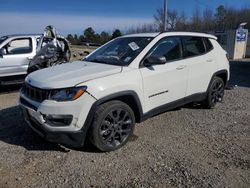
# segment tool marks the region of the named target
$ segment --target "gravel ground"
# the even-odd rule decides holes
[[[235,89],[226,91],[224,101],[212,110],[201,109],[197,107],[189,106],[162,114],[137,125],[133,136],[126,146],[117,151],[108,153],[100,153],[88,144],[81,150],[76,150],[43,141],[25,124],[16,105],[18,96],[17,92],[6,93],[7,90],[14,90],[18,88],[3,88],[0,98],[0,187],[94,187],[98,186],[143,187],[250,187],[250,66],[250,62],[231,63],[232,73],[230,84],[238,85]]]

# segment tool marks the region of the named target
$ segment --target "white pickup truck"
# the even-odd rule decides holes
[[[0,85],[8,85],[10,84],[23,82],[24,79],[27,74],[27,70],[29,65],[30,60],[36,55],[36,50],[38,42],[41,36],[42,35],[35,34],[31,34],[33,35],[11,35],[0,37]]]

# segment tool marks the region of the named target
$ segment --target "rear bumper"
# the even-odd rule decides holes
[[[83,131],[85,130],[74,131],[70,132],[70,131],[65,132],[63,131],[55,131],[47,130],[44,125],[44,124],[39,122],[34,118],[30,115],[26,107],[20,105],[21,109],[22,112],[25,120],[32,129],[39,135],[44,139],[50,142],[61,144],[72,147],[78,148],[83,146],[85,141],[86,133]]]

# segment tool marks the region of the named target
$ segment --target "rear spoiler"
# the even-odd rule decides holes
[[[209,33],[208,38],[216,40],[219,38],[215,37],[217,36],[211,35]]]

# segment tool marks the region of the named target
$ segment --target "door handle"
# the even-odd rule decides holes
[[[209,59],[205,61],[209,62],[213,62],[213,60],[211,59]]]
[[[187,65],[181,65],[175,69],[180,70],[181,70],[187,67],[185,66]]]

